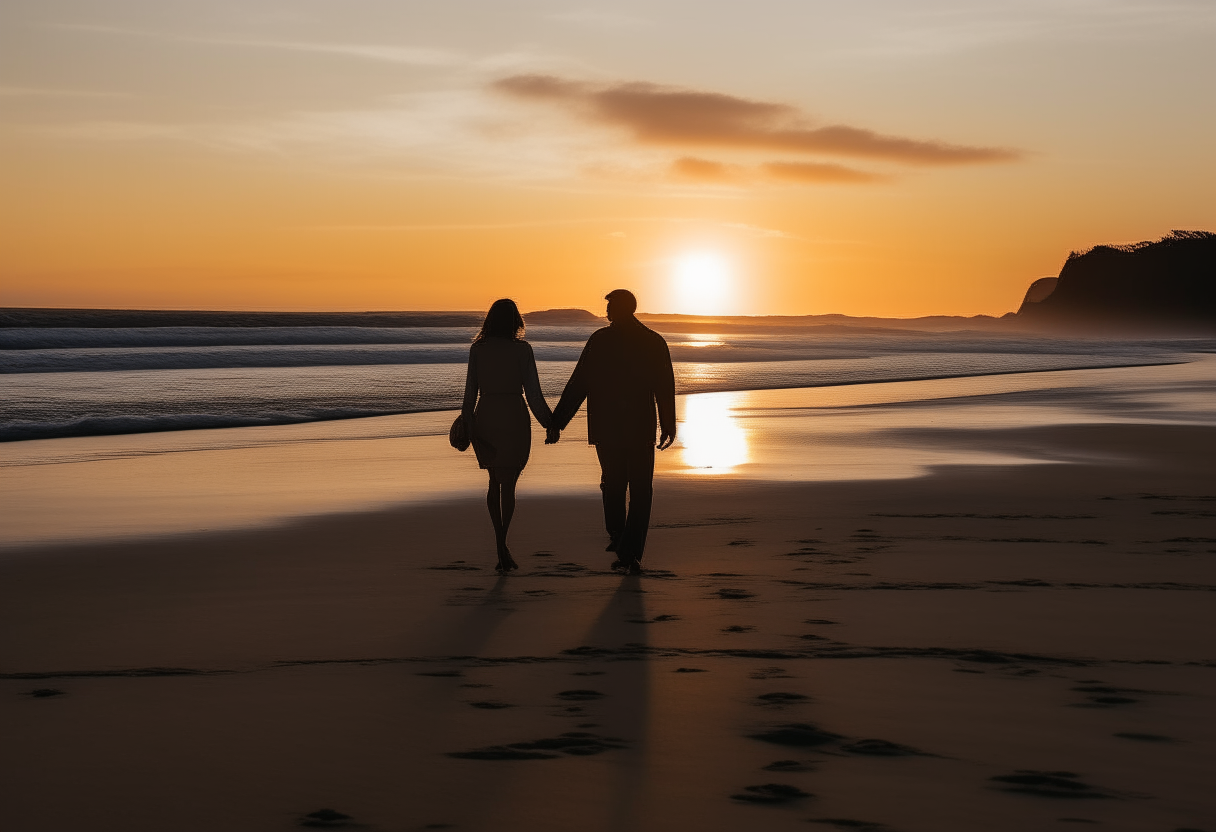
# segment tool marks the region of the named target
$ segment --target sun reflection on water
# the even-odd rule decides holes
[[[725,342],[720,336],[712,334],[691,333],[686,336],[688,340],[674,342],[674,346],[693,347],[725,346]]]
[[[734,414],[734,409],[744,395],[737,392],[721,392],[690,395],[686,397],[683,422],[679,426],[683,462],[688,466],[705,473],[728,473],[736,467],[749,462],[749,449],[747,432]]]

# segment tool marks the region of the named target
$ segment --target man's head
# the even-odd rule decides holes
[[[637,301],[633,293],[625,289],[617,289],[610,292],[605,296],[607,301],[607,318],[612,322],[629,319],[633,317],[637,307]]]

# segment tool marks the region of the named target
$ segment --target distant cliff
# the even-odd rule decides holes
[[[1127,245],[1099,245],[1085,252],[1070,253],[1057,279],[1045,278],[1033,282],[1017,314],[1018,320],[1033,325],[1106,330],[1197,331],[1216,331],[1216,233],[1201,231],[1175,231],[1160,240]]]

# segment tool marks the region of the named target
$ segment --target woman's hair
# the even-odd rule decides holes
[[[496,301],[492,304],[477,335],[474,339],[475,344],[487,337],[514,339],[522,339],[525,332],[525,325],[522,317],[515,302],[507,297]]]

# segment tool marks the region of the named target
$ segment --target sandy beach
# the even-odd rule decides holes
[[[598,501],[591,487],[562,494],[524,485],[511,543],[522,570],[508,578],[495,577],[482,501],[455,490],[438,500],[189,534],[9,544],[0,563],[2,772],[7,828],[23,830],[510,829],[764,829],[1023,830],[1089,825],[1116,830],[1211,829],[1216,821],[1209,780],[1216,760],[1216,633],[1215,428],[1181,419],[1146,418],[1125,385],[1121,415],[1010,427],[983,408],[1008,408],[1025,390],[950,400],[954,418],[894,416],[922,457],[944,447],[960,461],[889,476],[805,480],[660,474],[645,576],[626,579],[609,571]],[[1075,402],[1079,385],[1055,385],[1053,396]],[[572,436],[557,447],[582,456],[589,450]],[[862,456],[889,425],[853,446]]]
[[[165,2],[3,0],[0,24],[0,832],[1051,832],[1216,832],[1216,107],[1216,0],[771,2]]]

